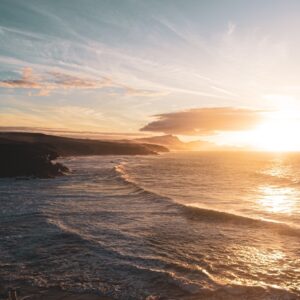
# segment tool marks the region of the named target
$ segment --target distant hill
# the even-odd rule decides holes
[[[182,142],[178,137],[171,135],[164,135],[162,136],[158,136],[143,138],[138,138],[133,141],[135,141],[141,143],[152,143],[165,146],[168,147],[170,147],[170,149],[180,149],[183,147],[185,147],[185,143]]]
[[[204,151],[208,151],[220,149],[216,144],[205,141],[201,141],[183,142],[177,137],[172,135],[165,135],[161,136],[156,136],[152,137],[142,138],[135,139],[136,142],[143,143],[153,143],[168,147],[169,149],[174,150]]]
[[[218,151],[225,150],[225,148],[218,145],[214,143],[206,141],[198,140],[199,141],[194,141],[186,143],[185,144],[188,149],[196,151]]]

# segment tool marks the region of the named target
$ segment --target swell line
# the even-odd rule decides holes
[[[118,180],[121,180],[124,184],[129,185],[136,189],[136,193],[143,194],[146,196],[152,196],[152,199],[157,201],[161,200],[169,202],[169,204],[174,205],[184,214],[187,218],[203,222],[222,223],[246,226],[256,228],[258,227],[275,230],[281,234],[293,236],[300,237],[300,228],[291,226],[285,223],[273,221],[273,220],[260,219],[224,211],[222,211],[191,205],[181,203],[168,196],[161,195],[154,191],[143,188],[138,183],[134,181],[126,171],[125,165],[121,163],[114,167],[114,171]]]

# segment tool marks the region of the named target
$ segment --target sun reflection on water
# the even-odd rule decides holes
[[[231,249],[234,259],[235,263],[232,265],[235,269],[236,274],[242,274],[243,272],[247,272],[247,276],[237,276],[231,280],[234,284],[249,285],[256,285],[259,283],[260,286],[268,285],[267,283],[272,275],[278,278],[272,282],[272,286],[279,288],[282,283],[280,279],[282,275],[281,276],[281,272],[285,269],[290,267],[288,265],[284,267],[283,263],[287,255],[279,249],[270,249],[258,248],[246,246],[232,246]]]
[[[283,213],[288,214],[293,212],[296,201],[295,197],[296,192],[294,188],[288,187],[263,186],[259,188],[260,196],[258,200],[259,203],[262,207],[265,210],[272,213]]]

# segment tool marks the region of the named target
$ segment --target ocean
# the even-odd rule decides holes
[[[27,284],[40,287],[59,287],[66,290],[94,292],[117,299],[145,299],[150,296],[166,299],[300,299],[300,154],[282,154],[239,152],[200,152],[186,153],[182,152],[150,156],[102,156],[65,158],[60,160],[73,171],[69,175],[52,179],[34,179],[26,180],[0,179],[0,285],[20,287]]]

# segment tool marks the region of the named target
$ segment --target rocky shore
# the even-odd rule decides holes
[[[0,177],[27,177],[50,178],[62,175],[68,172],[68,168],[62,164],[53,162],[59,157],[97,155],[152,155],[168,151],[168,149],[162,146],[153,144],[146,144],[133,143],[129,141],[104,141],[84,139],[78,139],[34,133],[12,132],[0,132]]]
[[[0,144],[0,177],[30,177],[47,178],[51,178],[62,175],[68,171],[67,167],[59,163],[53,163],[52,161],[58,158],[58,153],[49,146],[40,144],[12,143],[6,144]]]

